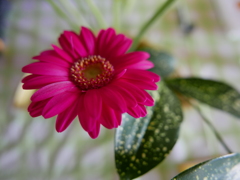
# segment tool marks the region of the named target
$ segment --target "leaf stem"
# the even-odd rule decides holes
[[[102,28],[106,28],[107,26],[107,24],[104,19],[101,12],[98,8],[94,3],[92,0],[86,0],[87,3],[90,9],[97,21],[97,22],[102,30]]]
[[[130,51],[131,51],[135,50],[137,46],[139,43],[139,42],[144,34],[155,21],[165,12],[166,12],[176,0],[167,0],[164,4],[160,6],[151,18],[143,25],[138,34],[135,38],[132,46]]]
[[[224,141],[220,135],[217,131],[214,126],[211,122],[211,121],[207,119],[199,107],[195,105],[188,101],[199,114],[201,117],[205,122],[211,129],[218,140],[224,148],[228,153],[232,153],[232,152],[225,142]]]

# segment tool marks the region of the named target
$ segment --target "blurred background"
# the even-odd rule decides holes
[[[26,110],[30,91],[21,91],[21,80],[23,75],[21,68],[32,61],[31,57],[37,55],[43,50],[49,49],[52,44],[57,43],[57,38],[63,30],[70,29],[69,22],[58,16],[54,10],[46,0],[0,0],[0,139],[0,180],[7,180],[111,180],[118,179],[114,162],[114,130],[101,129],[100,137],[93,141],[82,129],[76,119],[67,130],[60,134],[56,132],[54,127],[55,119],[31,118]],[[163,18],[155,23],[144,37],[145,41],[160,49],[169,53],[176,59],[176,74],[183,77],[192,76],[199,76],[203,78],[209,78],[226,82],[240,91],[240,0],[179,0],[172,9],[165,14]],[[149,173],[138,179],[167,180],[179,173],[187,165],[222,155],[226,153],[213,134],[195,111],[187,106],[184,110],[184,121],[181,127],[180,137],[171,154],[158,166]],[[122,25],[120,31],[126,33],[129,37],[134,37],[143,23],[148,19],[163,1],[155,0],[128,0],[121,15]],[[224,140],[234,152],[240,152],[240,124],[239,119],[225,113],[210,108],[202,105],[203,110],[222,135]],[[82,25],[90,25],[96,28],[96,23],[91,16],[87,4],[82,0],[77,4],[72,4],[78,0],[67,2],[83,13],[80,17],[75,16],[74,21]],[[104,15],[110,27],[115,19],[111,19],[112,7],[112,0],[106,0],[98,1],[94,1]]]

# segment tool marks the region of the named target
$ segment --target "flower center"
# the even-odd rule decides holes
[[[114,69],[110,62],[100,56],[94,56],[89,56],[81,59],[75,62],[72,66],[70,70],[70,73],[73,81],[81,90],[96,89],[101,87],[109,83],[111,80],[113,76]]]

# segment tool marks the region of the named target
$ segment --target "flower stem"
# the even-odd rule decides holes
[[[121,18],[120,13],[121,7],[122,3],[121,5],[122,1],[121,3],[122,0],[114,0],[113,3],[113,27],[118,31],[120,31],[120,16]]]
[[[102,15],[102,14],[98,8],[94,3],[92,0],[86,0],[87,3],[89,7],[97,21],[98,25],[99,23],[100,29],[108,27],[107,26],[107,24],[104,19]]]
[[[62,5],[68,12],[71,15],[72,19],[75,23],[75,24],[78,28],[78,30],[80,25],[84,25],[89,26],[88,22],[86,21],[79,10],[73,3],[74,2],[63,0],[58,0]]]
[[[228,153],[232,153],[232,152],[225,142],[224,142],[222,138],[215,128],[213,124],[206,118],[199,107],[190,103],[199,114],[203,120],[204,120],[207,125],[208,123],[208,125],[211,129],[218,140],[224,148]]]
[[[164,4],[160,6],[151,18],[143,25],[138,34],[135,38],[133,44],[131,48],[131,51],[135,50],[137,46],[139,43],[139,42],[144,34],[155,21],[165,12],[166,12],[176,0],[167,0]]]
[[[126,13],[126,11],[130,11],[133,7],[137,0],[124,0],[122,1],[123,5],[123,9]]]

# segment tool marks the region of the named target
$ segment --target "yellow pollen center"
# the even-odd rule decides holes
[[[72,80],[81,90],[96,89],[106,85],[107,84],[112,80],[113,76],[114,69],[110,62],[100,56],[90,56],[83,58],[75,62],[70,69],[70,75],[72,79]]]
[[[96,75],[102,74],[103,71],[101,63],[97,63],[99,64],[94,64],[90,65],[87,67],[86,68],[86,69],[81,72],[83,72],[83,76],[88,80],[92,79],[92,78],[94,79],[98,76]]]

